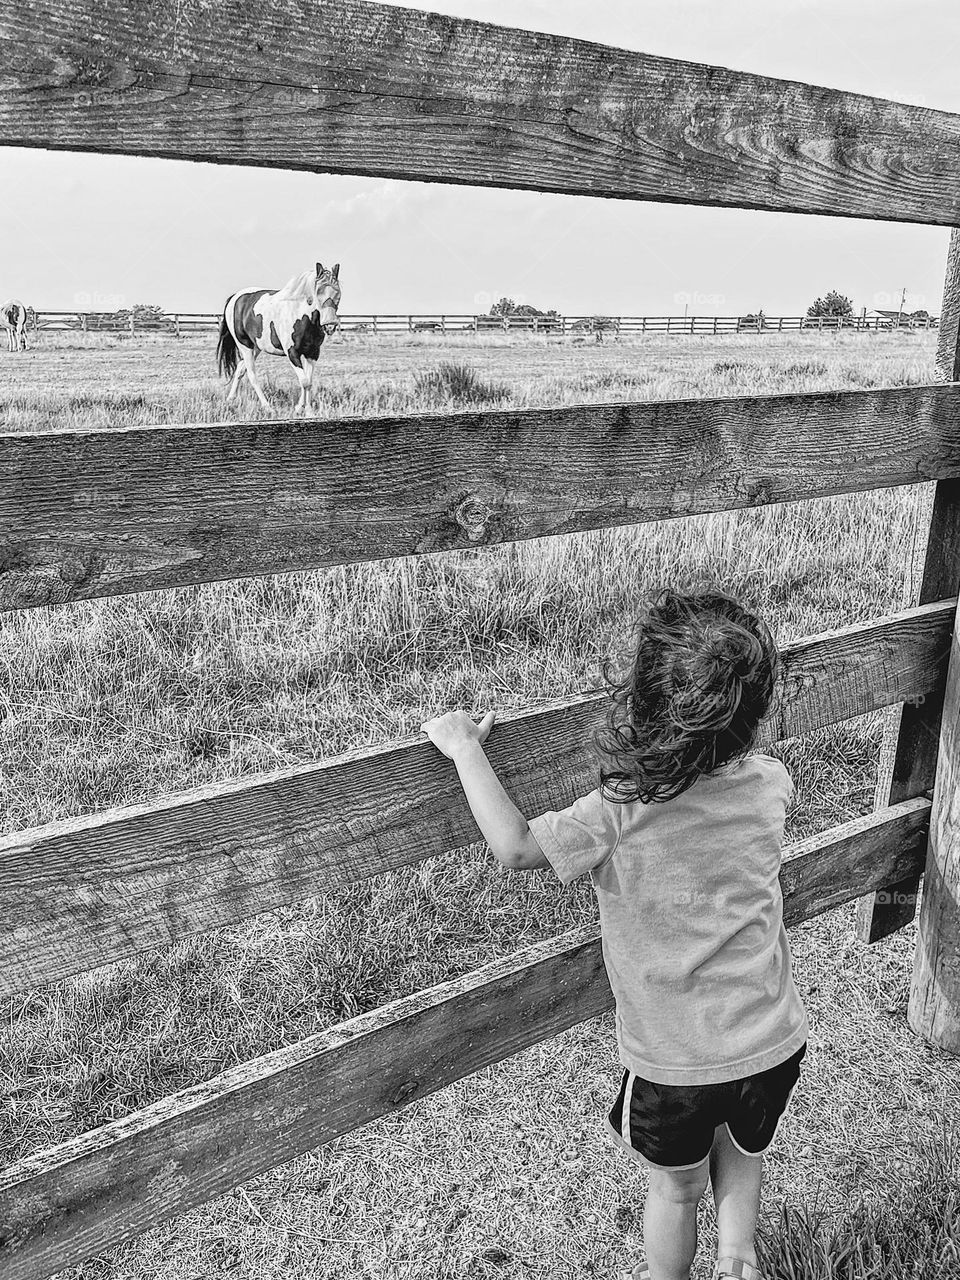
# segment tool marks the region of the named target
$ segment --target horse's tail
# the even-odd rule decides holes
[[[235,372],[238,362],[238,347],[227,323],[225,309],[224,315],[221,321],[217,349],[217,358],[218,370],[221,375],[230,378]]]

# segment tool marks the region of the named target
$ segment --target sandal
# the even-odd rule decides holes
[[[746,1261],[727,1257],[716,1262],[712,1280],[766,1280],[761,1272]],[[643,1258],[633,1269],[621,1272],[620,1280],[651,1280],[647,1261]]]
[[[713,1280],[724,1280],[728,1277],[734,1280],[766,1280],[759,1270],[748,1262],[730,1257],[718,1259],[713,1274]]]

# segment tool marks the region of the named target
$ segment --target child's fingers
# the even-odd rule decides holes
[[[482,718],[479,723],[478,728],[481,742],[487,737],[494,723],[495,717],[495,711],[489,710]]]

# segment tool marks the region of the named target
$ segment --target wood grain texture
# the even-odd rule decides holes
[[[960,617],[956,618],[939,734],[939,751],[914,962],[907,1016],[910,1027],[940,1049],[960,1056]]]
[[[246,780],[214,784],[179,796],[9,835],[0,844],[0,996],[40,985],[406,865],[480,839],[452,766],[424,740],[358,751],[321,765],[296,767]],[[762,729],[760,747],[911,697],[940,698],[954,604],[949,601],[786,645],[777,709]],[[606,696],[586,695],[503,719],[489,738],[488,753],[510,793],[528,816],[567,805],[598,782],[590,740],[606,709]]]
[[[0,607],[13,608],[372,559],[467,547],[950,477],[960,477],[960,387],[936,387],[623,404],[338,421],[229,423],[0,436]]]
[[[960,221],[960,117],[941,111],[469,20],[348,0],[329,0],[308,9],[293,0],[256,5],[245,0],[140,0],[10,0],[0,23],[6,61],[0,96],[0,144],[112,152],[624,198],[731,206],[950,225]]]
[[[887,785],[885,792],[878,792],[877,805],[893,804],[919,794],[930,785],[929,778],[935,774],[942,700],[907,702],[901,709],[889,761],[880,761]],[[953,478],[939,480],[934,491],[924,559],[917,600],[921,604],[955,594],[960,586],[960,481]],[[864,898],[858,906],[857,933],[860,940],[872,943],[898,930],[915,917],[920,880],[884,886],[880,893]],[[948,253],[937,356],[937,376],[949,384],[960,378],[960,231],[953,229]]]
[[[234,1067],[207,1082],[182,1091],[129,1116],[37,1154],[0,1173],[0,1270],[5,1280],[35,1280],[128,1239],[275,1166],[607,1009],[612,1003],[596,931],[587,928],[537,944],[452,981],[425,990],[261,1058]],[[865,817],[790,849],[781,874],[786,924],[796,924],[921,865],[930,803],[917,800]]]

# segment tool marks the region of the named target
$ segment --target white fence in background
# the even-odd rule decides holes
[[[937,317],[887,316],[772,316],[756,315],[734,316],[522,316],[438,314],[366,314],[341,316],[341,330],[345,333],[383,335],[430,333],[444,334],[522,332],[562,336],[660,333],[699,336],[723,335],[733,333],[775,333],[793,331],[889,331],[895,329],[929,329],[938,327]],[[209,332],[219,327],[220,313],[173,312],[135,315],[128,311],[31,311],[27,327],[32,331],[103,332],[124,334],[162,333],[177,337]]]

